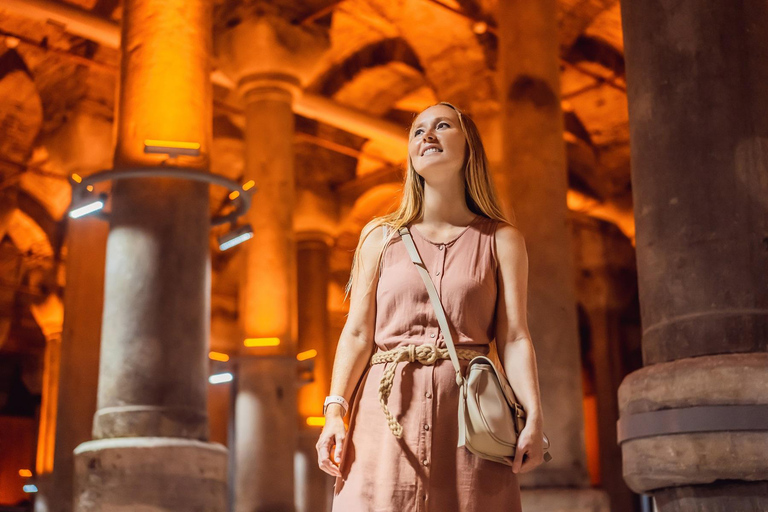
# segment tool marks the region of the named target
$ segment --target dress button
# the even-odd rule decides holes
[[[422,462],[422,463],[424,466],[428,466],[429,463],[428,460],[424,459]]]
[[[439,250],[443,251],[442,250],[444,249],[444,245],[440,245],[439,248]]]
[[[425,394],[426,398],[432,398],[432,396],[431,392],[427,391]]]
[[[436,334],[434,333],[430,334],[431,339],[432,338],[435,338]]]
[[[437,271],[436,274],[436,276],[439,276],[440,275],[440,271]]]
[[[425,424],[423,427],[425,431],[428,431],[430,427],[428,426],[430,425]]]

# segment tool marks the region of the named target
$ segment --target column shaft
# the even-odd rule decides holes
[[[57,415],[54,467],[50,493],[45,493],[49,512],[68,512],[72,510],[73,498],[74,464],[73,449],[91,438],[92,423],[96,409],[102,315],[103,310],[105,259],[108,225],[101,220],[94,218],[84,218],[74,222],[69,222],[67,228],[67,263],[66,286],[64,294],[64,317],[62,337],[60,381]]]
[[[195,509],[224,510],[226,499],[226,449],[207,442],[207,352],[210,329],[210,286],[208,186],[172,178],[150,178],[117,181],[113,186],[110,232],[108,237],[98,399],[92,434],[96,440],[82,445],[76,450],[77,510],[109,510],[113,507],[176,511]],[[123,7],[120,89],[117,118],[116,168],[167,165],[168,155],[144,154],[145,140],[200,143],[201,157],[179,158],[173,165],[208,172],[211,132],[212,95],[210,77],[212,2],[205,0],[127,0]]]
[[[768,4],[759,0],[701,3],[691,0],[672,3],[625,0],[622,5],[629,102],[633,193],[637,228],[637,258],[643,332],[644,368],[626,377],[618,393],[622,421],[630,421],[630,415],[665,409],[736,405],[768,405],[764,390],[768,384],[768,273],[766,198],[768,194],[768,90],[768,43],[761,33],[768,20]],[[682,511],[765,510],[765,484],[768,474],[765,458],[750,455],[766,446],[766,432],[733,430],[663,434],[623,442],[624,478],[635,491],[654,492],[660,512]]]
[[[516,0],[499,3],[500,81],[504,154],[503,163],[496,171],[496,183],[507,212],[514,210],[517,224],[525,236],[529,259],[529,325],[538,360],[545,430],[552,443],[553,460],[531,473],[521,475],[521,483],[527,486],[567,486],[584,487],[588,485],[585,457],[580,362],[578,339],[575,288],[566,202],[567,174],[559,93],[559,70],[555,0],[538,1]]]
[[[296,267],[296,244],[293,227],[293,212],[295,200],[294,155],[294,119],[290,83],[284,88],[274,85],[262,87],[252,83],[251,88],[244,94],[246,121],[246,180],[254,180],[257,191],[248,219],[254,229],[254,236],[245,248],[244,278],[240,293],[240,314],[242,330],[246,339],[263,338],[279,338],[279,346],[244,349],[244,354],[255,358],[240,362],[236,408],[236,511],[248,512],[260,510],[294,511],[294,456],[296,448],[297,424],[296,396],[297,392],[296,365],[297,330]]]

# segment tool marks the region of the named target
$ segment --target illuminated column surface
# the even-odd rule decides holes
[[[38,476],[52,473],[53,468],[56,425],[56,416],[61,358],[61,347],[63,316],[63,306],[60,298],[56,294],[51,294],[41,303],[32,305],[31,310],[46,339],[46,345],[44,361],[43,386],[38,436],[36,470]]]
[[[535,2],[516,0],[499,3],[499,73],[502,109],[501,118],[504,157],[501,164],[495,171],[500,197],[508,212],[510,207],[515,211],[517,225],[525,237],[529,260],[529,326],[537,357],[543,406],[544,430],[552,442],[551,453],[554,458],[530,473],[521,474],[519,478],[523,491],[523,503],[525,511],[589,511],[608,510],[607,496],[600,491],[590,489],[586,468],[580,358],[574,273],[567,213],[567,170],[559,93],[559,52],[555,0]]]
[[[107,248],[100,367],[96,413],[93,425],[93,440],[82,444],[75,450],[75,509],[80,511],[139,510],[167,511],[226,510],[227,455],[225,447],[207,442],[207,358],[210,316],[209,212],[207,185],[169,178],[145,178],[119,181],[113,184],[111,217]],[[114,168],[168,165],[208,172],[211,137],[212,88],[210,78],[212,2],[204,0],[127,0],[123,8],[120,81]],[[144,154],[146,140],[198,143],[200,147],[200,157],[179,157],[167,163],[168,155]]]
[[[654,3],[626,0],[621,3],[626,55],[631,148],[632,188],[637,229],[636,248],[642,331],[643,368],[626,376],[619,389],[621,424],[637,424],[637,418],[663,429],[622,442],[624,480],[634,491],[653,494],[658,512],[768,511],[768,425],[768,272],[768,165],[768,89],[768,42],[763,34],[768,18],[768,4],[761,0],[701,3],[690,0]]]
[[[324,398],[328,394],[334,350],[329,337],[328,291],[330,272],[330,253],[334,238],[326,230],[298,231],[298,275],[299,353],[304,357],[313,356],[314,369],[312,382],[304,384],[299,390],[298,407],[300,418],[299,442],[296,467],[297,505],[298,512],[323,512],[332,490],[333,478],[318,469],[315,445],[321,429],[316,423],[308,424],[310,418],[323,419],[322,409]],[[304,191],[306,196],[311,193]]]
[[[293,225],[295,197],[293,101],[303,83],[314,69],[328,42],[324,37],[275,17],[259,17],[245,19],[219,36],[216,42],[218,58],[223,70],[238,84],[246,119],[245,136],[245,180],[254,180],[257,190],[247,217],[253,228],[255,237],[242,247],[245,252],[239,311],[243,336],[249,345],[272,345],[268,346],[243,346],[237,379],[235,434],[235,510],[246,512],[257,510],[294,511],[294,458],[297,445],[297,294],[296,243]]]

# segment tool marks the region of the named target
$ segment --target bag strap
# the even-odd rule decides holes
[[[453,341],[449,325],[444,310],[433,282],[418,252],[408,228],[404,226],[399,231],[411,259],[415,265],[426,286],[428,293],[436,314],[438,322],[443,333],[448,351],[456,373],[456,382],[460,387],[463,382],[458,356]]]
[[[456,371],[456,382],[460,387],[463,383],[463,377],[462,377],[458,358],[447,319],[436,289],[422,260],[414,243],[408,228],[404,226],[399,231],[411,259],[415,265],[425,284],[437,316],[438,322],[444,334],[446,343],[452,363]],[[547,451],[551,445],[546,435],[542,433],[544,444],[544,461],[548,463],[553,457]],[[516,403],[515,412],[518,413],[518,407],[523,408]],[[508,460],[504,463],[511,465],[512,460]],[[501,383],[503,379],[497,374]],[[497,371],[495,365],[490,365]],[[460,428],[462,428],[462,423],[460,422]]]

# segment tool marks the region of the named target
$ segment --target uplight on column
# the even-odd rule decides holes
[[[244,340],[244,345],[247,347],[271,347],[280,345],[280,339],[276,337],[271,337],[269,338],[248,338]]]
[[[107,198],[106,194],[102,193],[94,197],[85,197],[72,207],[69,212],[69,217],[75,219],[79,218],[103,209]]]

